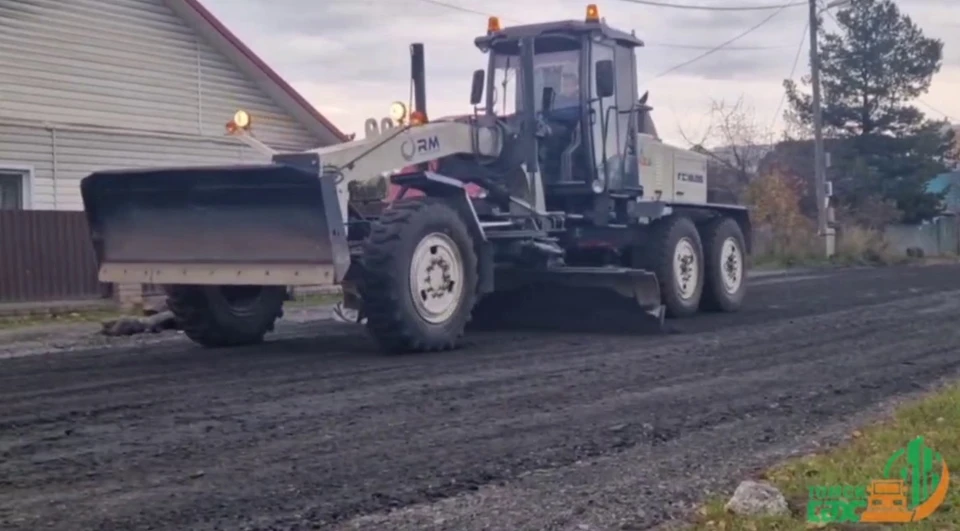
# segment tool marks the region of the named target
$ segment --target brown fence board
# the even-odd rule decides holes
[[[97,267],[84,212],[66,211],[11,211],[0,211],[0,302],[50,301],[100,297],[109,296],[109,286],[101,284],[97,279]]]

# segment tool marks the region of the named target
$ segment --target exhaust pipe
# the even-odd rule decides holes
[[[421,112],[426,117],[428,117],[427,110],[425,79],[425,62],[424,47],[423,43],[414,43],[410,45],[411,61],[411,81],[413,85],[414,99],[414,110]]]
[[[424,118],[428,118],[426,98],[425,75],[425,64],[424,47],[423,43],[414,43],[410,45],[411,61],[411,82],[413,87],[414,99],[414,110],[423,114]],[[429,169],[428,164],[424,163],[416,166],[419,171],[426,171]]]

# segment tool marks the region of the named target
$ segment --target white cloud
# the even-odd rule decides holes
[[[473,39],[485,32],[486,17],[439,6],[425,0],[346,0],[342,2],[322,2],[314,0],[204,0],[206,6],[345,132],[362,131],[365,118],[385,116],[390,102],[409,95],[409,42],[423,42],[426,47],[428,98],[432,116],[468,112],[470,73],[485,66],[483,55],[473,46]],[[712,100],[733,100],[741,96],[755,109],[759,123],[772,123],[783,92],[781,82],[788,75],[807,19],[805,7],[788,8],[761,28],[736,43],[735,47],[765,47],[760,50],[727,49],[650,82],[656,75],[705,51],[667,47],[662,44],[712,46],[727,40],[767,17],[769,12],[708,12],[658,8],[610,0],[599,3],[601,14],[612,27],[634,32],[649,45],[638,50],[640,91],[649,90],[658,129],[668,141],[683,144],[679,127],[692,137],[707,126],[703,118]],[[928,35],[945,41],[944,64],[923,101],[960,122],[960,33],[952,15],[954,0],[912,0],[901,2],[901,10],[910,15]],[[504,24],[582,18],[587,1],[573,0],[443,0],[454,5],[500,16]],[[771,4],[778,0],[733,0],[700,4]],[[805,44],[795,79],[808,72],[808,53]],[[922,105],[933,117],[941,116]]]

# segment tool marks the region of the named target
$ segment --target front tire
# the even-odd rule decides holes
[[[389,352],[416,352],[449,350],[459,346],[476,300],[478,277],[477,257],[473,240],[462,217],[442,200],[435,198],[418,198],[395,202],[373,226],[364,246],[363,257],[364,278],[360,286],[368,328],[381,346]]]
[[[273,330],[276,319],[282,316],[282,307],[287,294],[285,288],[278,286],[221,286],[175,285],[167,289],[167,306],[174,315],[180,330],[193,341],[207,348],[228,347],[256,344],[262,341],[266,333]]]
[[[648,269],[656,273],[660,286],[661,294],[667,317],[678,318],[690,316],[698,312],[703,288],[704,269],[702,245],[699,234],[693,221],[685,216],[678,215],[665,218],[656,222],[649,247],[650,253],[646,258]]]

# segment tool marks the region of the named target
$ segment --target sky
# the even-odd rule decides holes
[[[425,45],[428,103],[431,116],[468,112],[471,72],[486,65],[483,54],[473,46],[473,38],[486,33],[486,14],[499,16],[503,25],[583,18],[588,0],[288,0],[203,0],[203,4],[340,129],[362,137],[365,118],[387,116],[391,101],[409,99],[409,43],[421,41]],[[624,0],[594,0],[609,26],[636,33],[647,45],[637,50],[640,94],[647,90],[658,132],[668,142],[688,148],[688,140],[702,141],[709,128],[711,101],[732,103],[741,98],[758,126],[775,134],[782,130],[782,81],[789,77],[802,38],[806,33],[807,7],[786,7],[761,27],[726,48],[680,68],[673,68],[740,34],[770,16],[774,11],[702,11],[640,5]],[[943,67],[933,80],[930,91],[916,105],[931,117],[960,123],[960,20],[955,16],[957,0],[899,0],[900,9],[917,23],[926,35],[944,41]],[[712,6],[783,5],[788,0],[659,0],[664,3]],[[809,72],[809,39],[805,38],[793,78],[798,79]],[[829,29],[837,25],[828,15],[824,21]]]

